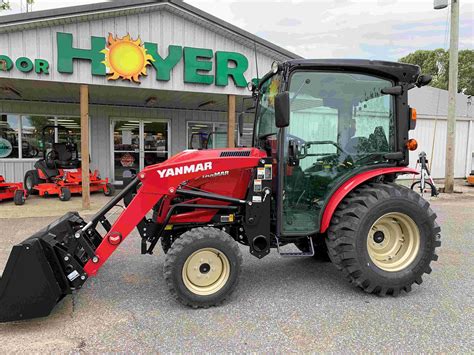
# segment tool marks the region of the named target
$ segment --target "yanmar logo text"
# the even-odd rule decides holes
[[[159,174],[160,178],[165,178],[167,177],[180,175],[192,173],[202,171],[212,170],[212,162],[206,162],[204,163],[200,163],[191,165],[187,165],[173,168],[163,169],[157,170],[158,174]]]

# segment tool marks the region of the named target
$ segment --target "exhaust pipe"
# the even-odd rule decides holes
[[[76,236],[76,232],[85,227],[86,223],[76,212],[70,212],[21,243],[14,246],[6,265],[4,272],[0,280],[0,322],[6,322],[48,316],[57,303],[74,290],[81,288],[88,276],[83,269],[85,264],[90,258],[86,251],[89,247],[93,250],[101,243],[101,236],[93,229],[81,234],[81,241]],[[85,248],[84,242],[88,244]]]

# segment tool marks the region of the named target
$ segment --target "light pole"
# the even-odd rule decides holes
[[[445,173],[445,182],[444,191],[447,193],[452,193],[454,189],[454,174],[455,152],[456,120],[456,100],[458,81],[458,53],[459,31],[459,0],[451,0],[451,12],[450,35],[449,62],[448,106],[447,127],[446,150]],[[447,7],[447,0],[434,0],[434,8],[439,9]]]

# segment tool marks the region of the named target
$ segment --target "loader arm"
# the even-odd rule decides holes
[[[256,167],[264,154],[255,149],[255,151],[261,153],[255,156],[230,158],[226,157],[218,157],[175,163],[164,163],[148,167],[139,173],[137,177],[142,184],[137,193],[126,209],[120,215],[95,251],[96,258],[92,257],[85,266],[84,270],[88,276],[93,276],[114,252],[121,243],[140,222],[159,200],[164,196],[174,197],[179,186],[185,181],[191,180],[201,176],[236,169],[246,169]],[[98,213],[81,232],[83,233],[102,217],[102,213]]]
[[[178,204],[188,209],[217,208],[237,209],[236,206],[189,204],[197,197],[243,205],[246,201],[219,194],[214,194],[185,189],[186,183],[205,176],[235,169],[253,169],[267,156],[263,151],[255,148],[245,149],[194,151],[185,151],[176,155],[163,163],[150,166],[140,172],[134,181],[108,203],[87,222],[76,213],[71,211],[21,243],[14,246],[0,281],[0,322],[4,322],[48,316],[59,301],[72,292],[81,288],[88,278],[95,274],[136,226],[141,234],[145,228],[149,227],[146,215],[164,196],[170,200],[178,196],[184,197],[187,203]],[[112,225],[107,219],[107,213],[122,200],[128,205]],[[176,205],[171,206],[167,203],[165,213],[169,218]],[[107,233],[103,237],[96,228],[100,222]],[[155,235],[149,254],[159,238],[163,228]],[[130,200],[132,190],[137,192]]]

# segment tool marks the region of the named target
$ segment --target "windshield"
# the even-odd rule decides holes
[[[282,81],[281,79],[281,75],[274,75],[261,85],[259,98],[258,109],[256,116],[256,123],[255,132],[256,140],[268,135],[277,133],[277,128],[275,125],[275,113],[274,109],[275,97],[279,92]]]

